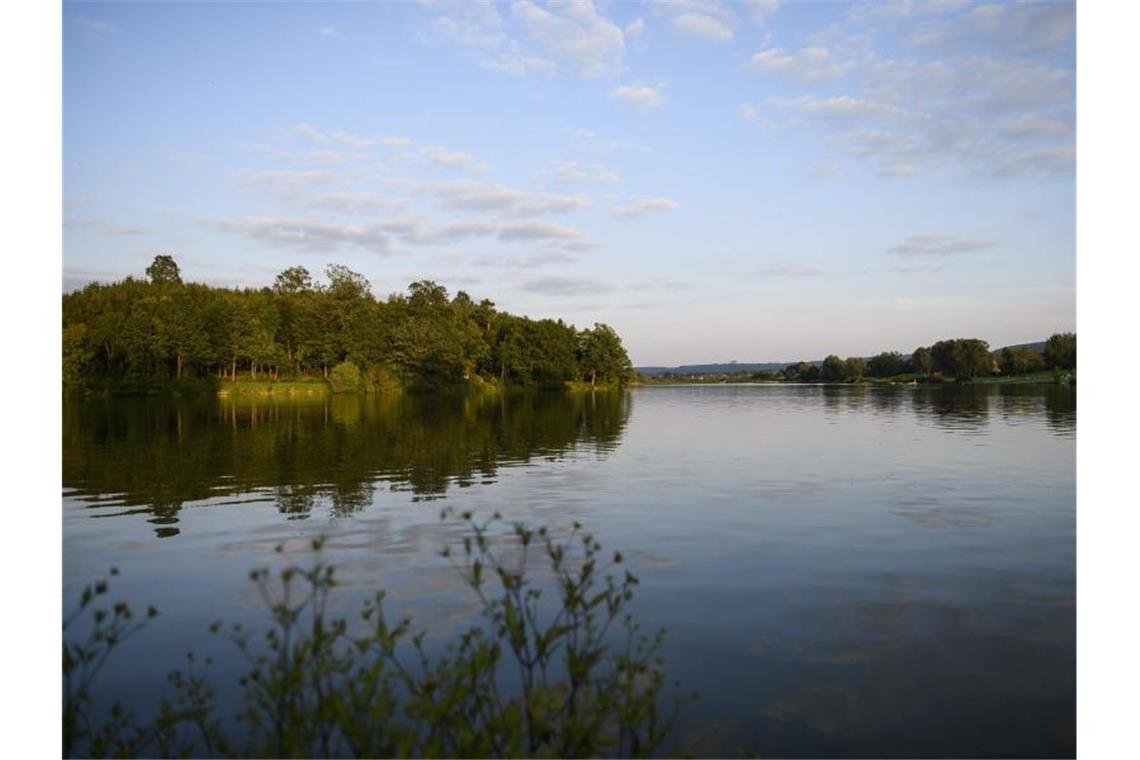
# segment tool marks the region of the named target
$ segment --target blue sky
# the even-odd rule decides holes
[[[264,285],[286,266],[343,263],[365,274],[380,297],[427,277],[516,313],[612,324],[638,364],[786,360],[904,350],[944,337],[979,336],[997,346],[1075,327],[1075,10],[1070,3],[657,3],[425,2],[396,4],[64,4],[64,289],[141,272],[157,252],[176,255],[185,278],[229,286]]]

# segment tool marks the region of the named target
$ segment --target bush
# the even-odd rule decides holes
[[[346,360],[334,366],[329,373],[328,382],[333,393],[357,393],[361,391],[363,386],[361,372],[357,365]]]
[[[365,378],[365,390],[369,393],[391,393],[400,391],[402,386],[397,375],[387,365],[370,365],[367,370]]]
[[[662,712],[665,675],[659,652],[665,632],[645,637],[626,610],[639,580],[624,567],[620,552],[605,557],[600,543],[576,524],[566,540],[557,540],[544,528],[533,530],[518,522],[508,527],[497,516],[481,523],[465,512],[461,517],[470,529],[461,546],[442,550],[481,602],[483,625],[473,626],[436,656],[429,655],[422,633],[412,634],[408,618],[391,625],[384,614],[382,591],[361,608],[362,633],[350,635],[348,622],[326,614],[330,592],[337,586],[333,567],[321,559],[322,538],[313,542],[314,560],[307,567],[289,566],[273,577],[266,569],[250,574],[271,616],[272,628],[259,640],[237,625],[226,634],[245,654],[252,668],[240,681],[245,699],[239,714],[242,736],[229,734],[215,714],[214,691],[193,658],[169,676],[175,693],[161,701],[158,717],[144,724],[116,704],[103,727],[91,727],[90,682],[113,648],[141,627],[125,604],[96,610],[93,603],[108,590],[104,580],[85,591],[78,610],[65,622],[65,630],[87,611],[92,615],[92,633],[81,643],[64,643],[64,755],[349,756],[648,756],[661,748],[684,700],[676,696]],[[533,559],[542,558],[549,571],[536,579],[526,573]]]

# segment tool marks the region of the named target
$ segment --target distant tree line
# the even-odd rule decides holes
[[[171,256],[158,256],[146,270],[147,280],[130,277],[112,284],[93,283],[63,297],[63,379],[65,388],[94,391],[141,391],[192,378],[212,378],[217,380],[327,378],[338,390],[378,389],[395,383],[412,388],[440,388],[479,378],[505,384],[557,389],[574,380],[606,384],[624,383],[632,374],[631,362],[615,330],[602,323],[581,331],[561,320],[526,318],[498,310],[490,299],[476,302],[463,290],[451,297],[443,286],[428,280],[411,283],[407,293],[376,299],[365,277],[340,264],[325,269],[326,283],[317,283],[305,267],[295,266],[278,273],[272,287],[257,289],[226,289],[182,281],[178,265]]]
[[[831,354],[820,363],[799,362],[774,373],[753,373],[759,379],[781,380],[795,382],[860,382],[866,377],[882,379],[903,376],[929,378],[952,377],[966,381],[983,376],[1023,376],[1050,369],[1070,372],[1076,369],[1076,335],[1070,332],[1051,335],[1041,352],[1025,347],[1008,347],[992,353],[986,341],[975,338],[962,338],[941,340],[928,347],[918,347],[909,357],[897,352],[883,352],[869,358],[850,357],[845,360]]]

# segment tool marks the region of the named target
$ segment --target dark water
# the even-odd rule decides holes
[[[329,552],[346,577],[346,593],[384,585],[393,604],[435,634],[453,631],[475,609],[436,552],[454,530],[438,521],[441,506],[491,511],[560,529],[576,519],[627,556],[642,575],[636,611],[646,627],[667,627],[670,673],[701,693],[678,734],[701,754],[929,756],[1075,755],[1075,391],[1057,386],[840,387],[779,385],[663,387],[592,396],[335,398],[328,401],[167,403],[145,400],[64,403],[63,448],[65,602],[113,563],[123,571],[116,586],[128,600],[160,607],[162,615],[110,665],[100,688],[145,706],[187,649],[214,654],[219,681],[239,663],[204,632],[209,620],[261,620],[247,571],[274,562],[273,545],[299,546],[320,532],[331,536]]]

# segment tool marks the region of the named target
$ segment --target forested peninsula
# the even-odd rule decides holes
[[[294,265],[278,274],[272,286],[259,289],[231,289],[183,282],[175,259],[162,254],[146,269],[146,279],[130,277],[111,284],[93,283],[62,297],[62,365],[64,392],[106,394],[142,394],[169,391],[234,393],[287,391],[346,393],[436,390],[470,385],[513,386],[548,389],[623,385],[633,377],[631,362],[616,331],[603,323],[581,330],[560,320],[527,318],[498,310],[490,299],[475,301],[462,290],[451,297],[443,286],[427,280],[412,283],[405,294],[393,294],[382,300],[373,296],[368,279],[340,264],[326,267],[324,282],[317,282],[306,268]]]

